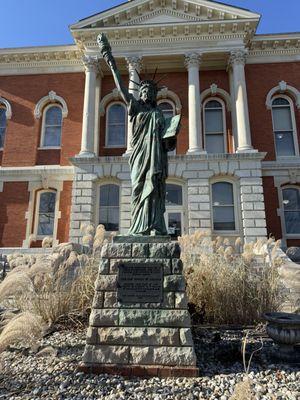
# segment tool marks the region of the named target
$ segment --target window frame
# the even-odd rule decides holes
[[[113,101],[108,104],[106,108],[106,118],[105,137],[105,148],[116,148],[122,149],[127,147],[127,141],[128,121],[128,117],[127,108],[123,101]],[[110,145],[108,144],[109,132],[109,128],[108,130],[109,124],[109,110],[113,105],[117,105],[115,104],[120,104],[124,107],[125,111],[125,141],[124,145]]]
[[[181,233],[182,235],[186,234],[186,227],[188,226],[187,215],[187,211],[185,206],[187,203],[187,194],[185,189],[185,185],[186,183],[180,180],[175,179],[170,178],[172,179],[167,179],[166,183],[166,187],[169,183],[169,185],[174,185],[180,187],[182,192],[182,205],[169,205],[165,204],[166,210],[164,216],[166,227],[168,230],[168,219],[169,213],[180,213],[181,215]]]
[[[206,148],[206,135],[216,135],[216,133],[206,133],[206,117],[205,119],[206,110],[205,108],[207,103],[211,101],[216,101],[220,103],[222,108],[223,131],[224,152],[225,153],[208,153],[211,154],[224,154],[228,153],[227,138],[226,114],[226,107],[224,101],[220,98],[215,96],[213,97],[209,97],[205,99],[202,106],[203,112],[203,132],[204,150],[207,151]]]
[[[35,205],[34,220],[34,224],[33,233],[37,241],[38,240],[42,240],[46,237],[52,237],[54,241],[56,238],[57,229],[58,221],[58,212],[59,198],[58,191],[54,189],[41,189],[36,191],[35,198]],[[47,192],[55,193],[56,197],[55,198],[54,221],[53,226],[53,231],[52,235],[38,235],[38,231],[40,203],[40,199],[42,194],[45,193],[49,193]]]
[[[120,232],[121,230],[121,186],[120,182],[117,182],[113,180],[109,180],[107,181],[103,181],[99,184],[97,186],[97,195],[96,199],[97,199],[96,203],[97,205],[95,215],[96,220],[95,222],[97,227],[100,223],[100,220],[99,222],[100,216],[100,195],[101,187],[103,186],[110,185],[114,185],[118,187],[119,189],[119,206],[118,204],[119,210],[119,223],[118,221],[119,228],[117,232]],[[116,232],[114,231],[110,231],[106,230],[106,232]]]
[[[239,189],[238,182],[225,177],[214,178],[210,183],[210,198],[211,220],[212,235],[221,235],[236,236],[240,234],[241,221],[239,211],[240,207],[239,206]],[[232,185],[233,200],[234,214],[235,230],[214,230],[213,205],[213,185],[217,183],[228,183]]]
[[[58,103],[49,103],[51,104],[47,104],[43,109],[42,122],[41,137],[39,150],[46,150],[61,149],[62,134],[63,128],[63,122],[64,118],[63,113],[63,107]],[[61,129],[60,138],[60,146],[46,146],[44,145],[45,135],[46,126],[45,125],[47,111],[53,107],[58,107],[61,109],[62,115]]]
[[[4,147],[5,137],[6,137],[7,125],[7,119],[8,121],[7,114],[7,109],[5,105],[1,103],[0,104],[0,109],[3,109],[5,112],[5,119],[6,125],[5,123],[4,137],[3,144],[2,148],[0,145],[0,151],[3,151]]]
[[[286,184],[282,186],[281,185],[280,195],[281,213],[282,217],[281,220],[282,236],[286,239],[296,239],[300,237],[300,232],[298,233],[287,233],[285,216],[285,212],[283,200],[283,190],[288,189],[298,189],[296,190],[300,191],[300,186],[299,186],[295,184]]]
[[[276,159],[281,159],[279,160],[288,159],[292,159],[298,156],[299,156],[299,148],[297,130],[296,119],[295,114],[295,110],[294,106],[293,101],[290,97],[284,94],[277,94],[272,97],[271,102],[271,109],[272,125],[273,133],[274,147]],[[294,149],[295,153],[294,155],[286,156],[281,156],[277,154],[276,140],[275,135],[274,117],[273,114],[273,101],[279,98],[282,98],[288,101],[290,109],[292,126],[293,134]]]

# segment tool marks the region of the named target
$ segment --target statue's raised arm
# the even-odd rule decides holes
[[[112,52],[111,47],[107,38],[105,34],[103,33],[102,33],[98,35],[97,41],[102,55],[110,69],[113,75],[114,80],[117,88],[120,92],[124,100],[127,104],[129,104],[132,97],[127,88],[123,83],[122,80],[120,73],[117,67],[116,62],[112,54]]]

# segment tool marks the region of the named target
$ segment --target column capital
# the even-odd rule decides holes
[[[202,60],[202,53],[192,52],[190,53],[185,54],[185,67],[188,69],[192,67],[198,67],[198,69],[200,65]]]
[[[136,70],[136,71],[140,72],[140,71],[142,67],[142,56],[127,56],[129,57],[125,57],[127,64],[128,71],[131,72],[132,70]]]
[[[100,58],[97,56],[89,56],[85,55],[82,57],[83,65],[84,63],[85,72],[93,72],[97,73],[101,72],[100,63]]]
[[[231,68],[232,67],[235,65],[245,65],[246,63],[247,58],[248,54],[248,51],[243,49],[238,49],[236,50],[232,50],[229,57],[228,64]]]

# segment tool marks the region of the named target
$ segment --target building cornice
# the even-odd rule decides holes
[[[47,166],[18,167],[0,167],[0,182],[13,181],[26,181],[39,180],[46,176],[48,177],[50,176],[60,181],[67,180],[72,180],[74,175],[74,167],[72,166],[47,165]]]

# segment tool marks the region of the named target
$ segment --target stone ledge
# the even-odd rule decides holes
[[[156,366],[146,366],[134,365],[128,366],[120,365],[94,364],[82,363],[77,367],[77,371],[82,372],[88,374],[94,374],[98,375],[103,374],[115,375],[119,375],[127,377],[142,377],[147,378],[153,377],[166,378],[171,377],[175,378],[180,377],[185,377],[190,378],[199,376],[199,369],[196,367],[178,367]]]

